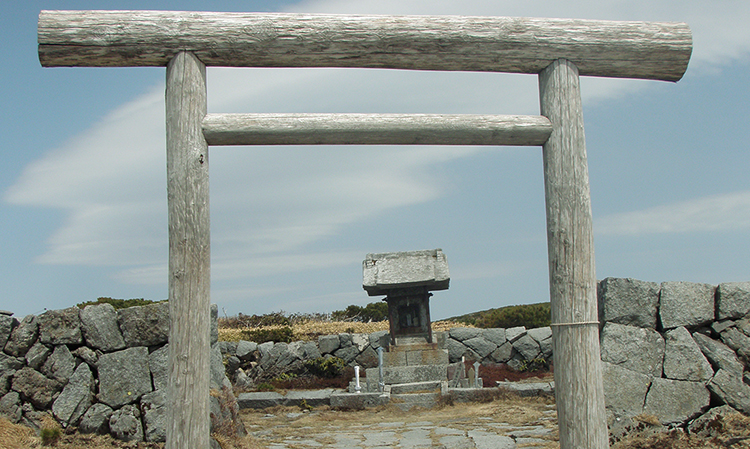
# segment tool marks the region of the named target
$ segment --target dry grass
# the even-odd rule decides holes
[[[296,323],[289,326],[293,329],[294,340],[309,341],[316,340],[318,336],[345,333],[367,334],[378,331],[388,330],[389,326],[387,321],[364,323],[359,322],[337,321],[317,321],[311,320],[306,322]],[[270,326],[247,328],[219,328],[219,341],[238,341],[243,338],[243,332],[248,330],[271,329],[278,329],[286,326],[277,325]],[[455,327],[473,327],[466,324],[449,321],[432,322],[432,328],[433,332],[440,332],[448,330]]]
[[[621,441],[612,445],[612,449],[722,449],[726,448],[739,449],[750,449],[750,418],[739,413],[733,413],[715,419],[710,426],[710,433],[706,435],[687,434],[680,429],[676,429],[666,432],[653,432],[654,420],[640,414],[636,419],[651,427],[631,434]]]

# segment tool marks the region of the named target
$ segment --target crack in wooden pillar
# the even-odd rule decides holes
[[[609,447],[601,369],[592,220],[587,161],[578,69],[571,61],[561,59],[552,63],[539,74],[541,114],[549,118],[553,126],[553,131],[543,150],[549,267],[554,372],[560,443],[562,449],[599,449]]]
[[[166,103],[167,183],[169,219],[169,302],[170,320],[169,343],[169,382],[165,449],[208,449],[210,433],[209,405],[210,359],[210,234],[208,164],[208,147],[202,132],[201,122],[207,111],[206,66],[191,53],[181,51],[167,65]]]

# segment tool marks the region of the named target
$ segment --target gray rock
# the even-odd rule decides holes
[[[97,364],[99,355],[102,351],[97,352],[85,346],[82,346],[71,352],[72,355],[82,360],[86,363],[92,368],[96,369]]]
[[[125,342],[128,347],[146,346],[153,346],[167,343],[169,332],[169,305],[167,301],[162,303],[152,304],[127,308],[118,310],[118,322],[124,338]]]
[[[78,345],[83,343],[81,328],[81,322],[79,314],[80,310],[78,307],[71,307],[66,309],[46,311],[38,317],[39,327],[39,337],[41,342],[47,344],[56,345],[69,344]]]
[[[167,344],[150,353],[148,357],[148,363],[153,382],[153,386],[155,390],[166,390],[169,378],[169,367],[168,363],[169,351],[169,345]]]
[[[662,377],[665,342],[661,335],[655,330],[612,323],[606,323],[601,333],[601,360],[627,369],[656,377]]]
[[[711,408],[705,413],[692,421],[688,427],[689,433],[705,439],[707,439],[718,436],[717,433],[724,427],[723,422],[723,417],[730,415],[739,413],[737,410],[727,405]]]
[[[543,340],[539,342],[540,348],[540,357],[546,360],[551,360],[553,355],[553,351],[552,338],[550,338]]]
[[[144,347],[136,347],[102,355],[99,359],[98,367],[99,381],[99,401],[115,408],[138,401],[142,395],[153,391],[148,363],[148,349]]]
[[[750,337],[735,327],[731,327],[723,331],[720,336],[722,341],[729,347],[734,350],[741,361],[750,366]]]
[[[720,334],[722,332],[726,329],[735,326],[736,321],[732,320],[725,320],[723,321],[716,321],[712,323],[710,327],[716,334]]]
[[[711,363],[714,368],[727,370],[736,376],[741,377],[744,370],[743,366],[732,349],[720,342],[710,338],[702,334],[696,332],[692,335],[702,352]]]
[[[54,402],[52,406],[52,411],[54,415],[63,427],[73,426],[77,425],[79,420],[91,406],[94,400],[94,377],[88,365],[83,363],[78,366],[60,395]]]
[[[167,415],[166,402],[166,396],[164,391],[160,390],[156,390],[143,396],[140,402],[140,411],[143,419],[144,433],[145,440],[151,442],[166,442],[166,436]]]
[[[347,333],[339,333],[340,348],[345,348],[353,345],[353,342],[351,334]]]
[[[699,415],[709,407],[710,399],[710,393],[703,382],[691,382],[657,378],[653,381],[646,398],[644,413],[655,415],[662,424],[682,424]]]
[[[41,373],[29,367],[25,367],[16,372],[12,380],[12,390],[21,393],[22,397],[27,399],[37,410],[44,410],[49,408],[57,394],[61,391],[63,386],[59,381],[48,378]]]
[[[37,317],[33,315],[28,315],[22,319],[12,331],[5,345],[4,349],[7,354],[18,357],[24,356],[27,352],[34,344],[38,337],[39,327]]]
[[[10,391],[10,381],[17,371],[24,367],[23,361],[2,352],[0,352],[0,395],[4,395]]]
[[[227,375],[232,378],[240,367],[242,361],[238,357],[234,356],[225,357],[226,369]]]
[[[472,328],[452,328],[449,332],[450,339],[451,338],[461,342],[474,338],[478,337],[482,333],[482,329]]]
[[[100,304],[86,306],[80,313],[81,325],[83,336],[89,347],[100,349],[105,352],[110,352],[122,349],[126,347],[125,342],[119,327],[117,317],[117,312],[111,304],[105,303]]]
[[[717,306],[717,318],[721,320],[727,318],[740,318],[750,313],[750,282],[734,282],[732,283],[725,283],[719,284],[716,294]]]
[[[138,408],[133,405],[126,405],[113,413],[109,420],[110,433],[115,438],[122,441],[143,441],[144,436],[143,429]]]
[[[382,341],[387,338],[389,342],[390,338],[389,331],[385,330],[380,331],[376,331],[369,334],[370,345],[375,351],[379,347],[384,346],[388,346]]]
[[[211,345],[218,343],[218,304],[211,304],[210,309],[210,338],[209,340]]]
[[[725,369],[719,369],[718,371],[707,385],[709,390],[713,393],[724,403],[746,414],[750,414],[750,387],[744,383],[741,377]]]
[[[378,366],[378,356],[376,351],[372,347],[368,346],[355,358],[355,362],[360,366],[367,368],[374,367]]]
[[[351,334],[352,344],[357,347],[357,348],[361,353],[369,344],[369,337],[365,334],[358,334],[354,333],[356,334]]]
[[[497,345],[479,336],[464,340],[462,343],[477,353],[483,359],[490,355],[490,354],[497,349]]]
[[[606,408],[618,418],[629,417],[638,415],[642,413],[648,391],[652,380],[651,376],[629,370],[620,366],[605,362],[602,362],[603,382]]]
[[[109,433],[109,420],[114,412],[112,408],[102,403],[95,403],[87,410],[81,419],[78,428],[79,432],[87,434],[93,433],[103,435]]]
[[[490,356],[493,361],[497,363],[504,363],[511,359],[513,352],[513,347],[511,343],[506,341],[503,345],[499,346]]]
[[[506,329],[506,336],[507,340],[513,343],[527,333],[526,329],[523,325],[519,327],[515,327]]]
[[[210,384],[210,388],[215,389],[219,389],[223,386],[227,386],[231,389],[231,383],[226,374],[226,371],[223,362],[223,358],[217,343],[211,346],[210,355],[211,358],[210,363],[211,377]]]
[[[487,340],[493,343],[498,347],[504,344],[507,340],[504,328],[490,328],[488,329],[482,329],[481,336]]]
[[[37,341],[27,352],[25,357],[27,365],[32,368],[39,370],[44,363],[47,359],[50,354],[52,354],[52,350],[48,346],[41,343]]]
[[[322,356],[322,355],[317,346],[314,342],[300,342],[299,346],[298,357],[303,360],[309,360],[316,359]]]
[[[353,346],[344,347],[339,349],[333,353],[334,356],[343,359],[347,365],[351,364],[359,354],[357,347],[352,345]]]
[[[237,396],[237,401],[240,409],[249,408],[264,408],[282,405],[285,398],[277,392],[255,392],[251,393],[242,393]]]
[[[9,316],[0,314],[0,350],[2,350],[7,342],[13,329],[18,325],[18,321],[16,318]]]
[[[657,283],[641,281],[633,279],[611,278],[606,278],[599,283],[598,290],[599,316],[601,321],[646,328],[655,329],[657,321],[657,310],[659,302],[659,292],[660,288]]]
[[[218,342],[222,355],[237,355],[238,342],[222,341]]]
[[[542,327],[528,330],[527,334],[539,343],[552,338],[552,332],[551,327]]]
[[[340,348],[340,340],[338,335],[327,335],[323,336],[318,336],[318,346],[321,354],[331,354]]]
[[[462,343],[460,341],[449,338],[446,342],[447,347],[449,355],[449,362],[454,363],[461,360],[461,358],[469,349]]]
[[[241,360],[246,361],[250,360],[254,357],[254,353],[256,352],[258,347],[257,343],[241,340],[237,343],[235,355]]]
[[[661,284],[660,303],[660,312],[661,324],[664,329],[669,329],[681,326],[690,327],[697,327],[708,323],[714,320],[715,308],[715,287],[711,285],[688,282],[665,282]]]
[[[69,350],[66,345],[57,345],[52,353],[46,360],[40,370],[45,376],[58,380],[64,385],[73,374],[76,368],[75,359]]]
[[[6,418],[13,423],[17,423],[21,422],[22,416],[22,405],[19,393],[11,391],[0,398],[0,415]]]
[[[248,434],[239,415],[239,408],[237,400],[233,393],[232,388],[223,388],[220,390],[212,390],[210,394],[210,411],[211,425],[210,430],[212,435],[221,435],[228,438],[241,438]],[[308,404],[312,406],[318,405],[308,401]]]
[[[539,356],[540,352],[540,347],[538,342],[527,333],[516,340],[512,344],[514,349],[526,360],[534,360]]]
[[[703,354],[688,330],[684,327],[679,327],[665,333],[666,340],[664,362],[664,376],[671,379],[689,381],[707,381],[713,376],[714,372],[710,364]]]

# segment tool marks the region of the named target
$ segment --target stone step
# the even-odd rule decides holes
[[[448,351],[445,349],[439,349],[436,344],[426,344],[422,345],[396,346],[391,348],[383,354],[383,364],[387,367],[413,366],[420,365],[447,365],[449,361]]]
[[[426,408],[430,408],[434,407],[438,404],[440,396],[440,392],[434,393],[418,393],[396,394],[391,394],[390,399],[390,403],[405,411],[409,410],[416,406]]]
[[[441,392],[441,381],[428,381],[426,382],[417,382],[402,384],[397,384],[391,385],[391,394],[406,394],[429,393]]]
[[[384,383],[388,385],[418,382],[437,381],[447,381],[447,365],[419,365],[415,366],[387,366],[383,368],[383,377]],[[366,369],[366,376],[367,382],[375,384],[376,389],[379,379],[378,367]]]
[[[330,402],[330,398],[334,391],[333,389],[325,389],[321,390],[291,390],[285,395],[275,392],[260,392],[240,393],[237,397],[238,406],[241,409],[249,408],[258,409],[281,405],[288,406],[300,406],[304,400],[307,405],[312,406],[328,405]]]

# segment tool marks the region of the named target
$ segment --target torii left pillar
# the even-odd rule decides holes
[[[202,131],[201,122],[207,111],[206,66],[191,52],[179,52],[167,65],[166,98],[167,186],[169,217],[169,298],[170,320],[169,343],[169,397],[173,398],[167,411],[166,449],[208,449],[210,441],[209,393],[210,381],[210,239],[208,147]]]

